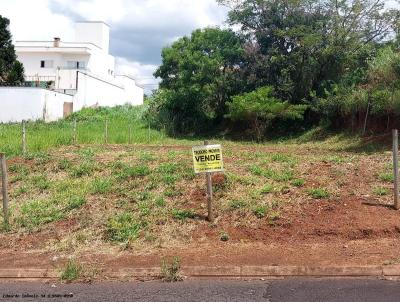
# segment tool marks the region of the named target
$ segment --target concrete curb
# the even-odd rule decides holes
[[[199,266],[182,267],[181,274],[189,278],[273,278],[296,277],[400,277],[400,265],[392,265],[390,266],[331,266],[327,267],[321,266],[228,266],[217,266],[213,267]],[[54,279],[59,278],[59,271],[52,269],[0,269],[0,279],[23,280]],[[159,278],[161,271],[159,267],[150,267],[148,268],[127,268],[116,270],[105,270],[101,273],[101,277],[112,279],[141,278]]]

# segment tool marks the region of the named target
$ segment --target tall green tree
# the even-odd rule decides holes
[[[170,130],[179,133],[198,133],[206,131],[221,123],[227,110],[226,103],[230,97],[239,93],[244,89],[241,83],[240,69],[243,63],[243,51],[241,39],[231,30],[224,30],[217,28],[208,28],[194,31],[190,37],[184,37],[162,50],[162,64],[155,73],[155,76],[161,79],[160,86],[161,92],[155,96],[154,102],[157,102],[157,106],[150,104],[151,108],[155,109],[171,125]],[[160,96],[162,94],[162,102]]]
[[[254,60],[248,60],[254,64],[247,65],[248,73],[257,81],[256,85],[273,85],[280,97],[294,103],[310,100],[312,94],[323,95],[331,85],[338,82],[348,72],[367,67],[366,59],[370,56],[370,45],[382,41],[393,31],[397,15],[397,11],[384,10],[384,0],[235,0],[218,0],[218,2],[231,8],[229,15],[229,21],[231,25],[240,26],[242,32],[248,35],[248,54]]]
[[[24,69],[22,64],[18,61],[16,56],[14,47],[12,43],[11,34],[9,30],[9,25],[10,23],[8,19],[0,15],[0,83],[11,85],[16,85],[20,84],[24,82]]]

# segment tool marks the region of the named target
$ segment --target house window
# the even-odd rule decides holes
[[[43,68],[53,68],[53,60],[41,60],[40,63],[40,67]]]
[[[67,64],[68,68],[73,69],[84,69],[86,68],[86,64],[85,61],[67,61]]]

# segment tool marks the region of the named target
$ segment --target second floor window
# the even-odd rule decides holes
[[[71,69],[85,69],[86,67],[85,61],[67,61],[67,67]]]
[[[41,60],[40,63],[40,67],[43,68],[53,68],[53,60]]]

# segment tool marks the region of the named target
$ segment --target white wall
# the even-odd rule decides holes
[[[67,95],[39,88],[11,87],[0,87],[0,123],[19,122],[23,120],[32,120],[32,121],[41,119],[47,122],[55,121],[59,119],[63,118],[63,106],[64,102],[72,102],[73,98],[72,96]]]
[[[75,23],[75,42],[87,42],[92,43],[98,46],[107,54],[109,50],[109,38],[110,30],[109,26],[102,22],[92,22],[79,22]]]
[[[125,90],[126,97],[127,103],[131,104],[132,105],[142,105],[144,101],[144,89],[136,85],[136,81],[133,79],[127,76],[117,76],[116,79],[121,83]]]
[[[74,97],[74,111],[80,111],[83,107],[102,106],[106,106],[111,107],[124,104],[127,102],[124,88],[121,86],[116,84],[112,84],[99,78],[94,77],[78,71],[78,88],[77,92]]]

